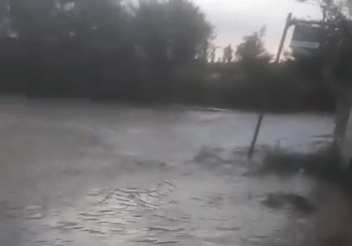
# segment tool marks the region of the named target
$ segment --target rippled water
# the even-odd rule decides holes
[[[136,108],[128,105],[102,105],[83,102],[24,101],[17,103],[2,100],[0,107],[0,157],[1,165],[0,176],[0,238],[15,245],[155,245],[159,244],[176,245],[306,245],[307,240],[312,238],[312,217],[295,212],[289,207],[274,209],[263,206],[262,201],[266,199],[268,193],[285,192],[310,197],[317,182],[302,172],[287,178],[273,174],[245,176],[253,164],[246,161],[246,151],[251,141],[258,116],[252,113],[229,111],[214,112],[193,110],[177,107]],[[265,115],[257,144],[259,150],[279,148],[302,153],[313,152],[329,143],[329,136],[332,131],[332,119],[329,115],[298,114],[294,115]],[[259,163],[263,153],[257,152],[254,161]]]

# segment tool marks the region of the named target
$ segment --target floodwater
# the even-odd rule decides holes
[[[331,116],[314,114],[276,115],[265,116],[258,140],[254,159],[250,162],[245,159],[252,138],[258,115],[246,112],[190,109],[178,106],[170,107],[134,107],[130,105],[114,105],[92,104],[82,101],[30,101],[6,98],[0,101],[0,245],[142,245],[210,245],[329,245],[336,240],[340,243],[349,239],[349,219],[352,215],[349,209],[349,200],[340,194],[339,187],[316,179],[302,171],[290,176],[281,176],[275,173],[262,174],[253,172],[261,162],[264,152],[275,149],[284,149],[291,152],[308,153],[316,151],[330,143],[329,135],[333,128]],[[291,201],[304,199],[305,208],[295,206]],[[281,196],[276,202],[269,201],[277,196]]]

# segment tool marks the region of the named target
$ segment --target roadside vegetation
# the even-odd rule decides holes
[[[30,97],[55,97],[88,98],[92,100],[129,101],[144,103],[179,103],[253,110],[278,111],[328,111],[333,109],[334,99],[322,84],[320,72],[325,56],[324,52],[312,58],[300,58],[288,51],[284,52],[283,58],[279,64],[272,63],[274,57],[265,50],[265,27],[243,38],[243,42],[235,47],[229,45],[223,49],[223,56],[219,58],[215,41],[216,37],[216,30],[197,6],[187,0],[141,0],[137,3],[131,4],[127,1],[113,0],[14,0],[0,2],[0,93],[5,94],[24,94]]]

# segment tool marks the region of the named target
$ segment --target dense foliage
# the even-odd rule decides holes
[[[119,0],[2,0],[0,4],[0,93],[21,93],[29,96],[52,97],[86,97],[97,100],[123,100],[147,102],[174,102],[249,109],[280,110],[330,110],[334,100],[321,83],[320,71],[324,61],[323,56],[310,58],[292,57],[289,52],[285,52],[283,61],[279,64],[272,63],[272,57],[265,49],[264,39],[266,28],[243,38],[243,42],[234,48],[230,45],[224,48],[222,58],[217,61],[218,47],[214,42],[216,35],[213,27],[198,7],[188,0],[141,0],[137,3]],[[328,13],[330,21],[334,19],[333,5]]]

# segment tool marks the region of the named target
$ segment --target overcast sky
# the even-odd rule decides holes
[[[300,3],[296,0],[192,0],[196,5],[200,7],[202,11],[206,14],[208,20],[215,26],[218,37],[216,42],[218,45],[223,47],[231,43],[234,49],[241,41],[243,36],[251,34],[256,31],[258,31],[263,25],[267,25],[267,33],[265,39],[265,43],[267,48],[271,53],[275,53],[283,30],[288,13],[292,11],[293,17],[300,18],[321,19],[321,11],[318,5],[306,3]],[[288,41],[290,37],[289,34],[286,44],[286,49],[288,49]]]

